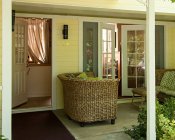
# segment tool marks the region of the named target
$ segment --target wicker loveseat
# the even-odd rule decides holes
[[[160,102],[164,102],[165,98],[173,96],[168,94],[169,90],[170,89],[166,90],[162,89],[161,84],[162,79],[165,73],[165,72],[174,71],[175,71],[175,69],[156,69],[155,74],[156,90],[157,97]],[[146,88],[135,88],[132,90],[133,94],[133,98],[135,94],[142,95],[140,96],[145,97],[147,93],[146,92]],[[174,92],[174,96],[175,94],[175,90],[170,92]]]
[[[111,120],[111,124],[114,124],[115,122],[117,110],[118,87],[119,82],[118,80],[100,79],[102,80],[96,79],[81,79],[76,77],[81,73],[66,73],[62,74],[59,74],[58,77],[61,81],[63,86],[64,102],[64,109],[69,118],[79,122],[82,127],[87,122],[92,122],[106,120]]]

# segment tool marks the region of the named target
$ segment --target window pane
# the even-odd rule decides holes
[[[112,51],[112,42],[108,42],[108,53],[111,53]]]
[[[128,53],[135,53],[135,42],[128,42],[127,45],[128,45],[127,48]]]
[[[112,30],[107,30],[108,32],[108,41],[111,41],[112,40],[111,31]]]
[[[128,77],[128,88],[136,88],[136,77]]]
[[[136,36],[135,37],[136,41],[144,41],[144,31],[142,30],[137,30],[136,32]]]
[[[107,42],[103,42],[103,48],[102,46],[103,53],[107,53]]]
[[[87,71],[94,72],[95,76],[98,76],[98,23],[92,22],[83,22],[83,71]],[[102,44],[105,45],[106,47],[106,44]],[[106,50],[101,50],[104,51]]]
[[[138,49],[136,49],[137,53],[144,53],[144,42],[137,42],[136,44],[136,48]]]
[[[135,31],[128,31],[127,34],[127,41],[135,41]]]
[[[102,29],[102,37],[103,41],[107,41],[107,30],[106,29]]]

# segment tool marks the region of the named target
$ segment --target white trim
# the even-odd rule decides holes
[[[2,86],[0,86],[0,91],[2,91]]]
[[[144,24],[142,25],[146,24],[146,20],[129,19],[116,18],[112,18],[98,17],[94,17],[78,16],[72,16],[66,15],[68,16],[62,15],[52,15],[36,14],[32,14],[20,13],[16,13],[17,16],[24,16],[25,14],[25,17],[32,17],[36,16],[34,17],[53,18],[60,18],[71,19],[69,18],[73,19],[77,19],[81,21],[81,22],[85,21],[90,22],[97,22],[110,23],[121,24],[119,23],[128,24]],[[156,25],[166,25],[175,26],[174,22],[172,21],[156,21]]]
[[[20,109],[16,109],[12,111],[13,114],[20,113],[32,112],[45,111],[49,110],[53,110],[52,107],[36,107],[38,108],[35,107],[33,108],[28,108]]]
[[[11,107],[12,87],[12,46],[11,48],[12,44],[12,20],[11,15],[12,15],[11,11],[12,9],[11,4],[11,0],[2,0],[2,88],[3,86],[2,93],[2,134],[7,138],[10,140],[11,140]]]
[[[79,71],[82,72],[83,70],[83,21],[81,20],[79,20]]]
[[[155,113],[156,115],[155,108],[155,0],[148,0],[147,14],[146,21],[146,59],[147,82],[147,120],[147,140],[156,140],[156,125],[155,120],[156,122]]]
[[[18,17],[30,17],[43,18],[51,18],[56,17],[54,15],[50,15],[38,14],[32,14],[20,13],[16,13],[15,16]]]
[[[135,0],[128,0],[130,1],[124,0],[115,0],[118,2],[113,4],[115,5],[109,5],[107,6],[99,4],[100,5],[86,4],[81,2],[77,3],[61,2],[51,2],[53,1],[47,2],[24,2],[24,0],[20,2],[16,2],[17,0],[13,2],[15,5],[22,6],[35,6],[35,5],[40,8],[51,7],[54,9],[56,8],[60,8],[69,10],[73,9],[72,10],[76,9],[77,10],[90,10],[100,12],[107,12],[119,13],[123,12],[126,13],[126,12],[134,14],[135,12],[136,14],[139,13],[146,14],[146,6],[141,3],[140,3]],[[169,15],[173,15],[175,11],[174,9],[175,5],[175,4],[170,1],[166,0],[156,0],[155,8],[156,14],[157,15],[163,14]]]
[[[101,25],[102,27],[102,23],[98,22],[98,77],[102,78],[102,68],[101,70],[102,66],[102,32],[101,27],[102,29]]]
[[[56,80],[57,80],[55,76],[55,73],[57,72],[55,72],[53,67],[57,65],[54,64],[56,64],[56,60],[54,59],[57,52],[54,50],[57,46],[56,41],[57,43],[56,39],[57,41],[57,29],[56,18],[54,17],[52,17],[52,106],[53,110],[56,110],[57,108],[57,101],[58,103],[57,96],[57,92],[56,87],[57,87],[56,83],[57,84]]]
[[[167,55],[168,41],[165,40],[168,38],[167,27],[168,26],[164,26],[164,67],[167,68],[167,63],[168,65],[167,61],[167,57],[166,59]]]

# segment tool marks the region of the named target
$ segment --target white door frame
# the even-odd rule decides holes
[[[52,57],[51,61],[52,59],[51,65],[52,69],[51,74],[52,72],[51,76],[51,80],[52,88],[51,87],[52,92],[51,97],[52,95],[52,103],[51,107],[39,107],[35,108],[23,109],[18,109],[12,110],[13,113],[17,113],[30,112],[40,111],[49,110],[55,110],[56,108],[57,101],[56,98],[56,85],[55,76],[55,72],[53,67],[55,64],[56,63],[54,58],[55,58],[54,56],[56,52],[54,50],[55,48],[53,47],[57,45],[55,43],[57,38],[54,38],[57,36],[56,31],[57,30],[55,30],[57,26],[56,25],[56,16],[50,15],[34,14],[17,13],[16,12],[16,16],[21,17],[30,17],[43,18],[47,18],[52,19],[52,48],[51,46],[52,50]]]

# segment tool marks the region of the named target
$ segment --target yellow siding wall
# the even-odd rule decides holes
[[[56,78],[57,95],[57,99],[58,105],[57,103],[57,108],[63,108],[63,101],[62,86],[60,82],[56,76],[61,73],[70,72],[77,72],[79,68],[79,27],[79,21],[76,19],[58,18],[60,19],[57,19],[55,24],[56,26],[56,30],[55,28],[56,34],[56,40],[55,45],[53,49],[53,61],[54,63],[52,67],[54,72],[54,78]],[[68,30],[68,35],[69,33],[68,39],[63,39],[62,31],[63,29],[63,25],[66,24],[67,24],[69,29]]]
[[[0,0],[0,87],[2,84],[2,0]],[[2,132],[2,93],[0,90],[0,135]]]
[[[175,68],[175,60],[174,62],[175,58],[175,27],[167,27],[166,34],[167,35],[166,38],[167,39],[166,42],[166,50],[165,48],[166,52],[165,56],[166,58],[166,63],[165,61],[166,65],[166,68]]]

